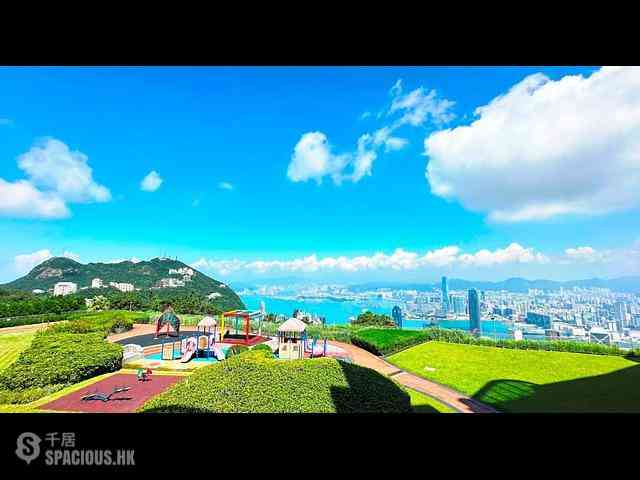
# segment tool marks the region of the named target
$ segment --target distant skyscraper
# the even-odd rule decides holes
[[[394,306],[392,310],[392,317],[394,320],[398,328],[402,328],[403,320],[403,316],[402,311],[399,306]]]
[[[446,276],[442,276],[442,309],[444,314],[448,313],[450,309],[449,306],[449,297],[447,280]]]
[[[480,312],[480,304],[478,292],[476,289],[470,289],[468,292],[468,302],[470,325],[470,332],[479,334],[481,333]]]
[[[462,296],[455,295],[451,297],[451,303],[455,314],[463,314],[466,312],[465,301],[464,297]]]

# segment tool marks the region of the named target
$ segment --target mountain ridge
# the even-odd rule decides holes
[[[525,293],[530,289],[551,290],[558,290],[562,288],[608,288],[613,291],[624,293],[640,293],[640,276],[626,276],[610,279],[594,278],[578,280],[560,281],[541,279],[530,280],[520,277],[514,277],[501,281],[477,281],[454,278],[448,279],[449,288],[453,290],[462,290],[472,288],[477,288],[483,290],[502,290]],[[419,290],[429,290],[435,288],[440,288],[440,282],[368,282],[363,284],[355,285],[351,288],[359,289],[382,288],[386,287]]]
[[[159,293],[182,293],[193,292],[203,295],[216,294],[215,299],[228,304],[236,304],[238,308],[243,308],[243,302],[230,287],[200,272],[196,269],[180,261],[166,258],[157,258],[139,262],[125,261],[113,263],[96,262],[83,264],[72,259],[64,257],[53,257],[37,265],[28,273],[22,277],[0,286],[5,289],[26,291],[30,292],[36,289],[49,290],[58,282],[66,281],[76,283],[80,292],[83,287],[91,287],[92,280],[99,277],[107,287],[110,282],[129,283],[133,284],[135,289],[143,291],[149,290]],[[186,276],[176,273],[168,273],[172,270],[189,269],[194,273],[186,277],[191,279],[184,282],[184,286],[176,287],[157,288],[161,279],[171,278],[177,280],[182,280]],[[106,292],[113,289],[99,289]]]

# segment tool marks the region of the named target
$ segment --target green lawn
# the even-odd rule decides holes
[[[617,356],[610,356],[525,350],[516,350],[435,342],[428,342],[390,356],[389,361],[401,368],[420,376],[452,387],[500,410],[512,412],[640,412],[640,363]]]
[[[15,333],[9,333],[0,335],[0,372],[8,366],[15,361],[20,353],[29,346],[36,332],[34,331]]]
[[[407,388],[403,389],[409,394],[411,403],[414,413],[456,413],[456,411],[450,407],[430,397],[415,390]]]

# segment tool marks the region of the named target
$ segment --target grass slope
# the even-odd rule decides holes
[[[36,332],[36,330],[25,332],[4,334],[0,335],[0,371],[5,369],[17,359],[20,353],[30,345]]]
[[[450,386],[500,410],[512,412],[640,412],[640,364],[622,357],[593,355],[559,352],[516,350],[435,342],[429,342],[405,350],[389,357],[390,362],[419,376]]]

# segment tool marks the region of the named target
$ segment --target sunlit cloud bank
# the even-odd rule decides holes
[[[421,253],[409,251],[399,248],[390,254],[380,252],[370,256],[357,256],[319,257],[315,254],[290,260],[258,260],[248,261],[235,259],[223,260],[201,258],[191,264],[195,268],[215,272],[224,275],[236,272],[269,273],[292,273],[337,272],[350,273],[377,270],[406,271],[434,267],[438,268],[450,266],[487,267],[504,264],[525,264],[532,263],[545,264],[550,262],[550,258],[531,248],[526,248],[516,243],[512,243],[506,247],[492,251],[484,249],[473,253],[463,253],[458,246],[449,246]]]

